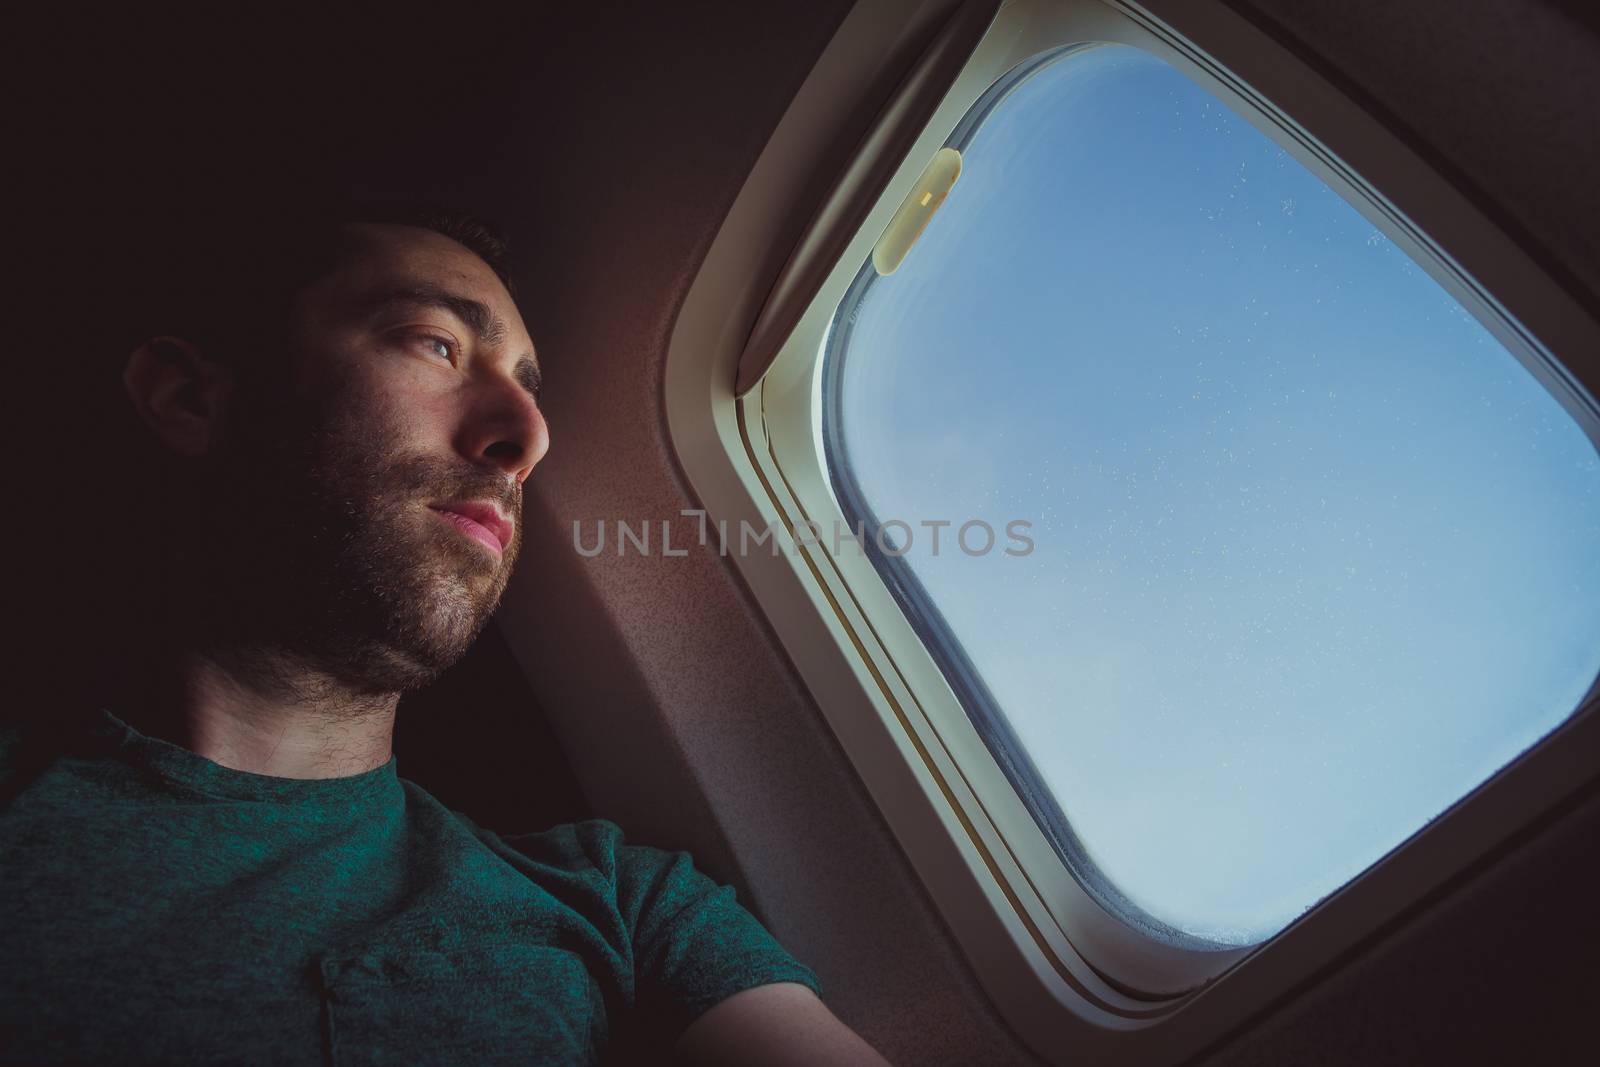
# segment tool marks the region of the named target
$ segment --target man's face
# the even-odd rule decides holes
[[[210,615],[230,618],[226,640],[258,642],[316,660],[347,685],[375,693],[414,688],[435,676],[464,652],[499,602],[522,541],[522,483],[548,448],[548,432],[537,403],[539,372],[533,346],[511,297],[486,263],[451,239],[413,226],[348,226],[349,247],[336,269],[298,295],[291,313],[289,353],[260,389],[242,384],[217,471],[213,521],[205,523],[217,575]]]

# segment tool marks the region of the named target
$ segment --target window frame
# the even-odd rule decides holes
[[[793,554],[729,553],[1001,1013],[1036,1051],[1056,1062],[1157,1063],[1183,1059],[1468,868],[1595,774],[1600,747],[1594,688],[1564,724],[1361,875],[1260,946],[1209,951],[1145,937],[1103,911],[1067,871],[982,740],[912,624],[865,554],[833,551],[824,539]],[[731,386],[742,340],[741,313],[764,293],[735,293],[789,204],[796,154],[824,152],[827,130],[850,103],[838,63],[871,61],[869,41],[895,33],[928,6],[857,4],[770,140],[687,296],[668,349],[667,422],[684,470],[712,521],[794,527],[807,518],[828,526],[841,515],[821,446],[821,359],[834,309],[924,165],[992,84],[1017,62],[1051,49],[1098,42],[1128,43],[1163,58],[1286,149],[1361,211],[1511,350],[1596,440],[1600,421],[1578,381],[1596,386],[1595,368],[1570,354],[1600,352],[1600,324],[1416,154],[1296,58],[1218,2],[1186,6],[1186,38],[1141,8],[1115,0],[1010,0],[1001,10],[755,391],[735,399]],[[1357,178],[1349,163],[1413,208],[1411,219]],[[1569,359],[1564,369],[1534,339],[1534,328]],[[1264,101],[1294,100],[1298,123]],[[1220,53],[1250,76],[1248,86],[1213,57]],[[1448,235],[1454,257],[1421,234]]]

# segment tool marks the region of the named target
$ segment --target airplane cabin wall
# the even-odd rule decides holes
[[[908,1063],[1017,1063],[1031,1055],[1005,1032],[736,574],[702,548],[681,559],[576,555],[571,523],[666,518],[698,503],[673,459],[661,407],[661,365],[677,308],[742,179],[843,8],[729,7],[618,21],[588,12],[562,15],[551,52],[534,60],[534,92],[557,92],[571,111],[545,119],[538,155],[549,162],[532,195],[505,201],[522,233],[537,235],[524,305],[549,367],[554,447],[529,493],[529,555],[500,619],[595,806],[646,839],[691,848],[707,868],[735,883],[785,942],[820,971],[836,1010],[895,1060]],[[1596,893],[1596,805],[1592,799],[1410,916],[1304,990],[1295,990],[1209,1059],[1213,1063],[1412,1061],[1430,1049],[1463,1058],[1490,1048],[1518,1049],[1575,1035],[1582,1016],[1558,1012],[1586,982],[1567,947],[1595,931],[1579,904]],[[1594,219],[1586,195],[1596,173],[1592,129],[1595,38],[1557,11],[1530,4],[1312,4],[1264,2],[1237,8],[1332,66],[1408,130],[1425,131],[1430,150],[1558,271],[1595,280]]]

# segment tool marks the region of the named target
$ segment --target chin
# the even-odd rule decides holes
[[[413,675],[434,677],[460,659],[487,624],[496,607],[505,584],[502,572],[497,570],[463,575],[459,573],[435,574],[432,579],[412,586],[415,591],[409,603],[398,604],[406,618],[394,619],[391,633],[396,639],[394,648],[414,664]]]
[[[340,657],[344,662],[341,674],[364,692],[402,692],[416,689],[431,683],[463,656],[487,622],[488,613],[465,614],[447,611],[429,613],[421,618],[395,619],[383,638],[368,642]]]
[[[370,693],[405,691],[425,686],[462,657],[492,616],[509,577],[509,560],[496,560],[483,548],[446,529],[417,532],[415,528],[356,539],[363,551],[347,557],[338,572],[345,595],[335,596],[325,617],[332,625],[322,629],[320,644],[345,680]]]

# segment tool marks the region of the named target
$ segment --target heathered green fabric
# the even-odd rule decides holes
[[[142,735],[108,712],[99,712],[42,757],[23,743],[0,746],[0,1062],[592,1064],[601,1060],[610,1035],[624,1028],[666,1063],[677,1035],[697,1015],[736,991],[772,982],[818,983],[722,888],[695,870],[686,854],[625,844],[616,825],[598,819],[529,835],[501,837],[477,827],[398,775],[396,762],[353,777],[313,781],[282,779],[229,770],[175,745]]]

